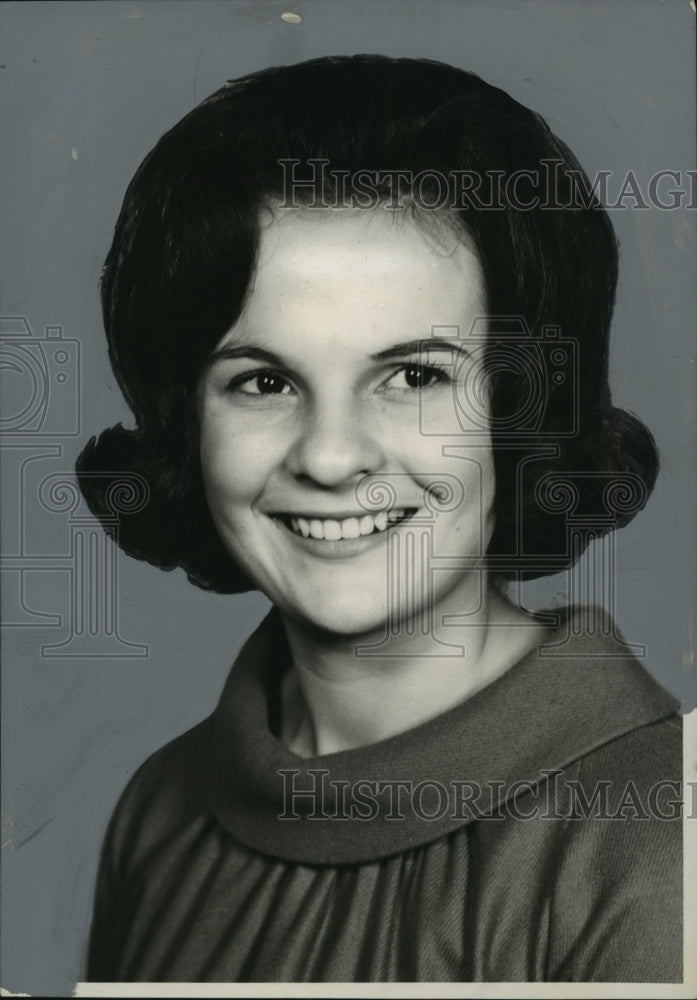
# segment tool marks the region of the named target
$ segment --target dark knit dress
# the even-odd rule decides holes
[[[682,981],[682,828],[678,806],[682,761],[681,725],[676,703],[615,638],[585,633],[580,612],[573,612],[546,644],[466,702],[406,733],[359,749],[304,760],[286,749],[275,735],[280,678],[290,659],[279,618],[273,611],[241,651],[214,714],[155,754],[134,774],[115,811],[104,843],[88,957],[87,980],[213,982],[260,981]]]

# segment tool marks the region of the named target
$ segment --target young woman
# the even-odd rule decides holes
[[[154,755],[132,779],[113,816],[103,850],[87,969],[90,980],[275,981],[671,980],[681,979],[681,828],[676,803],[682,750],[676,702],[639,665],[599,609],[570,607],[561,614],[530,614],[507,597],[506,583],[570,567],[590,541],[629,521],[651,492],[658,463],[651,436],[636,418],[611,406],[607,375],[608,334],[617,272],[615,235],[576,160],[539,117],[470,73],[429,61],[362,56],[320,59],[231,81],[166,134],[142,164],[128,189],[101,283],[113,367],[136,419],[136,429],[112,428],[87,445],[77,466],[82,488],[99,517],[107,490],[124,470],[148,483],[149,504],[120,525],[119,544],[162,568],[182,567],[198,586],[228,593],[258,587],[275,608],[244,646],[213,715]]]

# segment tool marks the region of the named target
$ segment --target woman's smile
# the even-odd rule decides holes
[[[346,540],[383,532],[409,518],[415,510],[406,510],[401,507],[372,513],[359,513],[355,515],[326,517],[319,515],[289,516],[291,530],[305,538],[324,539],[329,541]]]
[[[359,513],[346,517],[323,517],[316,515],[297,516],[281,515],[274,517],[274,521],[297,541],[302,550],[320,558],[343,559],[354,557],[376,546],[383,546],[389,532],[409,522],[417,512],[418,508],[396,508],[373,513]]]
[[[461,611],[480,593],[479,571],[472,571],[473,560],[483,559],[493,526],[494,466],[486,427],[463,439],[459,389],[473,372],[465,335],[486,310],[479,259],[444,227],[425,229],[411,219],[277,209],[275,218],[263,227],[257,271],[243,313],[210,357],[199,391],[203,480],[214,523],[230,554],[275,604],[295,618],[339,633],[361,633],[378,629],[389,616],[410,615],[413,609],[396,607],[390,579],[390,537],[409,545],[410,571],[424,581],[430,602]],[[450,478],[463,500],[450,509],[438,504],[438,484]],[[454,567],[435,573],[425,552],[456,558]],[[455,455],[443,453],[454,438],[460,442]]]

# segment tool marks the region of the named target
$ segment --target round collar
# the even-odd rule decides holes
[[[605,615],[594,635],[587,626],[590,609],[561,610],[562,621],[545,644],[534,649],[506,673],[462,703],[419,726],[385,740],[348,751],[308,758],[298,757],[275,736],[269,722],[274,696],[290,657],[280,616],[273,610],[242,647],[215,711],[206,724],[207,782],[211,805],[224,827],[246,846],[278,858],[314,864],[349,864],[390,856],[434,840],[500,808],[522,785],[535,787],[547,779],[545,772],[559,770],[603,744],[631,730],[674,714],[679,704],[635,660]]]

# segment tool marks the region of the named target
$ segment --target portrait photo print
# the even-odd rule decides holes
[[[183,2],[4,5],[7,233],[2,261],[3,499],[3,987],[8,995],[303,995],[303,989],[365,987],[374,995],[477,995],[478,985],[502,983],[512,997],[583,987],[589,996],[693,995],[697,801],[694,636],[697,589],[695,217],[693,6],[635,2],[629,37],[625,2],[378,2]]]

